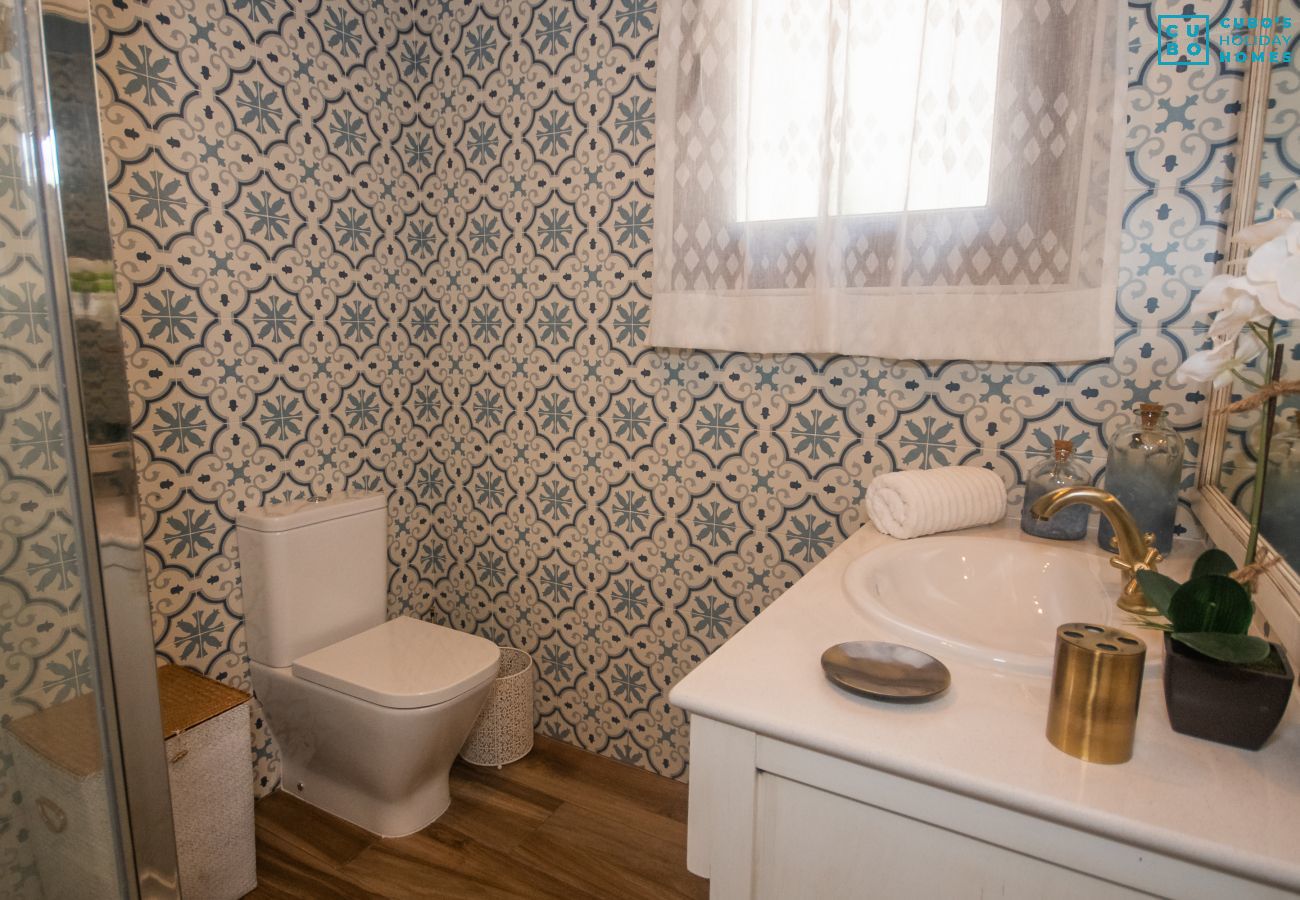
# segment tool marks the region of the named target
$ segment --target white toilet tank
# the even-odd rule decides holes
[[[376,493],[345,493],[326,498],[271,504],[236,515],[248,652],[252,660],[273,667],[289,666],[297,658],[386,621],[386,503],[384,495]]]

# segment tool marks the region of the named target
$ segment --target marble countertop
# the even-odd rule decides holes
[[[864,526],[676,686],[669,699],[687,711],[846,760],[1156,851],[1294,890],[1300,890],[1300,702],[1292,701],[1282,725],[1260,752],[1245,751],[1180,735],[1169,727],[1159,675],[1149,671],[1143,687],[1133,759],[1117,766],[1084,763],[1056,749],[1044,737],[1050,677],[1004,674],[955,659],[943,659],[953,674],[952,688],[938,700],[920,705],[895,705],[855,696],[833,686],[823,677],[819,657],[827,647],[846,640],[893,640],[854,610],[842,586],[843,571],[857,556],[895,540]],[[1020,533],[1005,523],[960,533],[1005,538]],[[1190,565],[1187,550],[1163,568],[1176,576]],[[1094,542],[1065,545],[1101,555]]]

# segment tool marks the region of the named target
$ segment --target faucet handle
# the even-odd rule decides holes
[[[1117,555],[1110,558],[1109,563],[1113,567],[1134,576],[1137,571],[1144,569],[1154,570],[1158,563],[1162,562],[1164,558],[1155,547],[1148,545],[1141,561],[1126,561]],[[1147,534],[1148,538],[1153,537]]]
[[[1164,561],[1164,556],[1155,548],[1156,536],[1153,532],[1148,532],[1143,534],[1143,539],[1146,550],[1143,561],[1145,565],[1153,568],[1159,563]]]

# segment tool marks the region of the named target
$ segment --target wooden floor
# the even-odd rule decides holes
[[[642,898],[707,897],[707,882],[687,872],[685,865],[686,785],[591,754],[539,735],[531,755],[503,769],[472,767],[458,760],[451,774],[452,804],[440,819],[422,832],[404,838],[380,839],[280,791],[258,802],[256,810],[258,885],[252,898],[434,897],[447,898]]]

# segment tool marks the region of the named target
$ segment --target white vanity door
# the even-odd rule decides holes
[[[1069,869],[1063,868],[1002,847],[768,773],[758,775],[754,895],[763,900],[838,900],[842,898],[1004,898],[1094,900],[1151,896]]]

